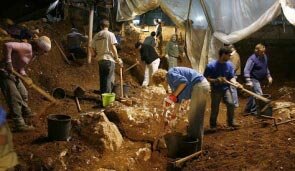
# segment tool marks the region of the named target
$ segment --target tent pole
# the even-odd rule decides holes
[[[89,13],[89,28],[88,43],[88,53],[87,60],[89,64],[91,63],[91,59],[90,46],[92,39],[93,26],[94,10],[94,5],[91,5],[91,7]]]
[[[212,23],[209,17],[209,15],[208,10],[204,1],[205,0],[200,0],[201,5],[203,9],[205,16],[207,20],[208,24],[209,27],[213,34],[213,32],[214,32]]]
[[[189,7],[187,16],[186,25],[184,39],[185,37],[185,46],[184,51],[187,58],[190,59],[188,58],[187,47],[187,41],[186,43],[187,35],[187,29],[188,29],[190,25],[190,21],[189,20],[191,8],[192,2],[192,0],[190,0],[189,3]]]

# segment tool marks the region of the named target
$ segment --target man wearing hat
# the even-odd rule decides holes
[[[31,60],[37,56],[40,56],[47,52],[49,52],[51,48],[51,42],[49,38],[45,36],[42,36],[29,43],[23,42],[8,42],[4,44],[4,57],[0,63],[0,85],[1,89],[10,111],[10,114],[15,124],[15,131],[29,131],[35,128],[26,124],[23,117],[31,117],[33,114],[31,110],[28,105],[28,92],[22,82],[18,77],[14,75],[12,71],[14,70],[20,73],[22,75],[26,77],[25,66],[29,64]]]
[[[261,87],[261,81],[265,80],[266,79],[268,80],[268,84],[272,84],[273,79],[272,78],[270,74],[270,72],[268,68],[268,59],[266,54],[265,53],[265,46],[262,44],[258,44],[255,46],[254,53],[248,59],[245,66],[244,71],[244,76],[246,80],[246,85],[250,86],[253,90],[256,93],[262,95],[263,93]],[[245,110],[246,113],[257,114],[257,107],[255,101],[255,100],[251,95],[248,100]]]

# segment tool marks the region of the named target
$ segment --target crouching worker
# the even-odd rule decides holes
[[[13,170],[13,167],[17,165],[18,163],[17,155],[14,150],[13,147],[13,143],[12,134],[6,121],[6,113],[0,106],[0,170]]]
[[[23,117],[30,117],[34,115],[28,105],[28,92],[22,82],[18,77],[13,74],[13,69],[17,72],[26,77],[25,67],[34,57],[42,55],[47,52],[51,49],[51,42],[49,38],[45,36],[41,36],[30,43],[9,42],[4,44],[4,57],[0,64],[0,86],[5,99],[9,108],[9,113],[15,124],[15,131],[29,131],[34,129],[34,127],[27,125]]]
[[[155,84],[162,84],[168,93],[168,84],[173,92],[165,99],[166,103],[166,107],[174,103],[178,103],[184,100],[191,99],[189,112],[188,117],[189,124],[188,127],[188,136],[194,140],[198,140],[197,149],[198,151],[202,149],[203,136],[203,132],[204,115],[206,106],[207,98],[209,94],[210,86],[205,77],[196,71],[192,69],[184,67],[174,67],[168,71],[160,69],[153,74],[152,78]]]

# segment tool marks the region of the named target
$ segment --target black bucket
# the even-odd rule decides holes
[[[198,146],[198,140],[190,138],[191,137],[184,137],[181,143],[180,150],[181,148],[179,155],[180,157],[184,157],[192,154],[196,152],[197,152]]]
[[[60,88],[55,88],[52,92],[52,96],[57,99],[64,99],[66,97],[66,93],[64,89]]]
[[[259,116],[261,115],[272,116],[273,110],[272,111],[272,106],[268,103],[262,101],[258,99],[256,99],[257,111],[257,115]],[[272,98],[271,97],[271,95],[267,94],[263,94],[262,96],[268,99]]]
[[[164,136],[167,147],[168,153],[167,152],[167,157],[170,158],[174,159],[178,157],[179,157],[180,149],[180,147],[182,143],[184,136],[180,133],[172,133],[168,134]]]
[[[50,115],[47,117],[48,125],[48,136],[49,140],[56,141],[66,141],[70,138],[71,122],[71,117],[67,115],[57,114],[52,114],[54,115]]]
[[[113,88],[112,92],[116,94],[116,97],[121,97],[121,86],[118,84],[117,84],[113,86]],[[129,85],[124,84],[123,87],[123,91],[124,97],[128,96],[129,91],[130,87]]]

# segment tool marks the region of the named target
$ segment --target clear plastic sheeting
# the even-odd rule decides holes
[[[117,19],[119,21],[125,21],[133,19],[137,15],[139,15],[160,6],[163,11],[167,14],[176,25],[186,29],[186,43],[187,53],[194,69],[203,72],[206,63],[212,58],[217,58],[217,50],[225,43],[229,44],[238,42],[257,31],[281,14],[281,7],[286,18],[291,24],[295,25],[295,0],[124,0],[119,0]],[[212,32],[208,32],[208,22],[212,28]],[[190,1],[192,2],[191,8],[189,7]],[[190,18],[188,19],[193,22],[187,22],[187,18]],[[187,17],[189,10],[191,15]],[[213,31],[213,36],[211,36]]]
[[[149,11],[158,7],[159,5],[159,0],[118,0],[118,8],[116,20],[119,21],[126,21],[134,19],[137,15],[140,15],[145,13]]]
[[[287,20],[293,25],[295,25],[295,0],[280,0],[283,11],[284,14]]]
[[[240,25],[236,24],[232,24],[232,27],[229,27],[225,28],[224,25],[226,24],[221,24],[214,29],[216,29],[214,32],[214,36],[224,43],[234,43],[239,41],[245,38],[258,30],[277,17],[280,13],[280,5],[278,1],[277,0],[274,4],[261,15],[254,15],[246,17],[241,17],[240,15],[236,16],[234,15],[238,15],[233,13],[232,19],[233,18],[237,18],[241,21],[245,20],[244,24],[241,23]],[[224,21],[218,21],[226,23],[231,22],[224,19]],[[223,31],[219,31],[217,30],[222,30],[223,28]],[[259,9],[254,9],[257,10]]]

